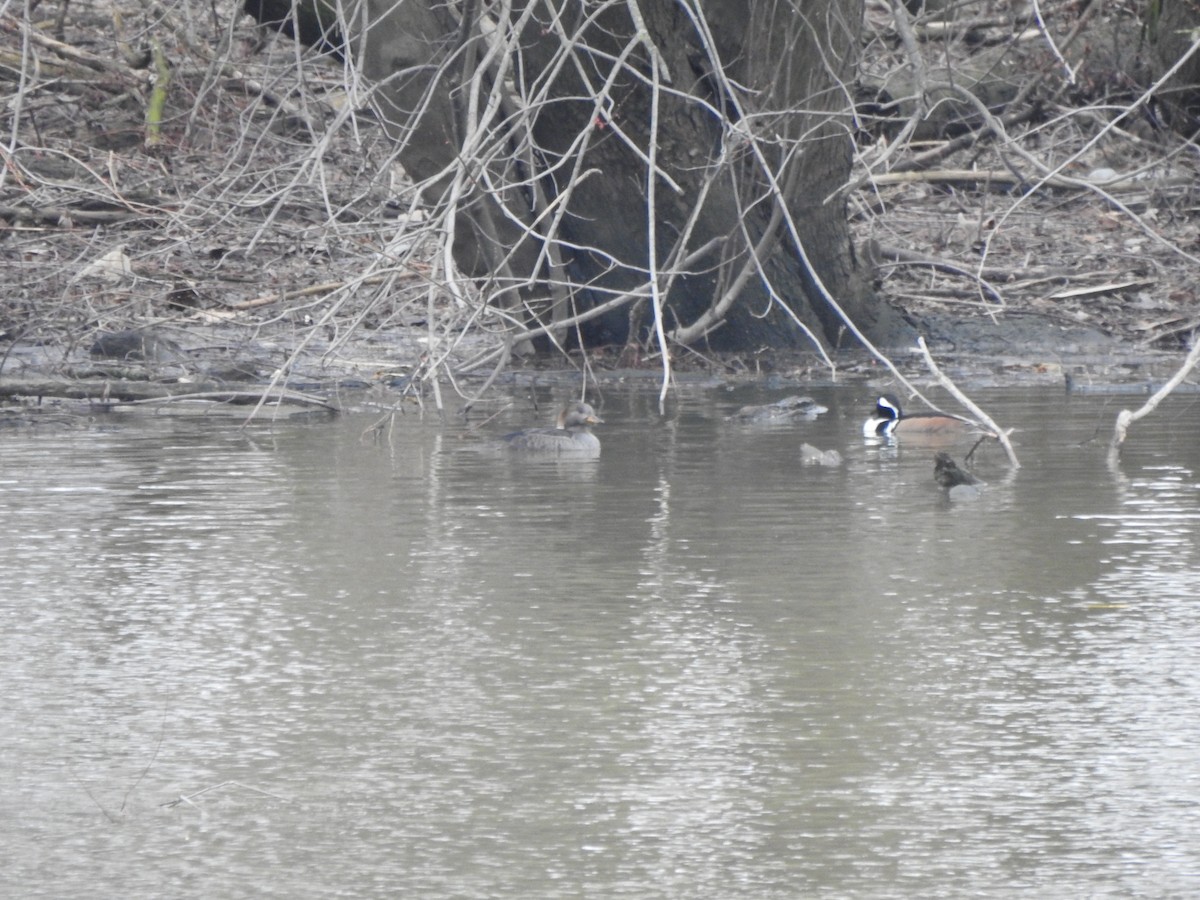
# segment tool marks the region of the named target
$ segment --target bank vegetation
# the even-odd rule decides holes
[[[1186,350],[1200,326],[1196,35],[1180,4],[964,3],[813,2],[786,19],[774,4],[628,0],[573,4],[475,1],[297,7],[264,3],[55,3],[43,0],[0,9],[4,106],[0,325],[5,351],[0,381],[37,371],[76,381],[89,376],[187,370],[246,389],[355,375],[442,403],[447,388],[469,402],[514,365],[651,368],[663,375],[690,364],[756,372],[776,354],[808,349],[833,370],[845,351],[871,346],[881,362],[922,335],[935,352],[964,338],[955,325],[968,321],[1026,346],[1075,346],[1079,334],[1106,335],[1128,350]],[[111,335],[140,335],[139,352],[99,361],[89,353]]]

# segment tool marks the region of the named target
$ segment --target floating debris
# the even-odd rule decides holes
[[[747,424],[782,424],[801,421],[811,421],[821,414],[827,412],[828,408],[819,404],[812,397],[793,395],[770,404],[744,406],[730,416],[727,420]]]

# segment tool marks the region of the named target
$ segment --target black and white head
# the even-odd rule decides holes
[[[863,432],[865,436],[887,435],[892,433],[902,416],[902,412],[898,399],[892,394],[882,394],[877,398],[874,415],[867,419],[863,427]]]

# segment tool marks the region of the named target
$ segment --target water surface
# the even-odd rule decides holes
[[[1110,399],[1000,391],[977,397],[1013,435],[1024,466],[1014,475],[994,447],[975,454],[987,488],[976,502],[954,503],[933,483],[931,448],[864,441],[859,431],[871,394],[850,386],[813,392],[831,411],[812,424],[756,429],[724,421],[742,403],[778,400],[781,392],[690,388],[659,417],[653,394],[633,388],[594,395],[605,419],[601,459],[528,461],[462,450],[461,429],[408,413],[379,441],[365,412],[330,423],[255,425],[181,417],[105,417],[87,432],[0,434],[0,667],[4,680],[0,887],[8,896],[737,897],[1190,896],[1200,890],[1200,565],[1197,548],[1200,447],[1195,399],[1172,400],[1135,428],[1119,468],[1107,467],[1103,447],[1118,407]],[[801,467],[799,442],[842,451],[842,468]],[[549,409],[514,411],[488,431],[550,419]]]

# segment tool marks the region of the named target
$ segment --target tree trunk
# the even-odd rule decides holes
[[[1153,77],[1157,78],[1178,64],[1182,63],[1157,98],[1167,106],[1169,120],[1176,131],[1195,141],[1200,128],[1200,54],[1194,47],[1200,27],[1200,6],[1193,2],[1148,3],[1146,17],[1146,33],[1152,46]]]
[[[844,314],[872,339],[890,344],[910,334],[897,315],[875,299],[852,249],[842,187],[851,171],[850,88],[861,11],[859,0],[704,0],[692,4],[670,0],[464,0],[454,8],[439,0],[364,0],[345,17],[352,57],[374,88],[374,102],[398,146],[398,159],[419,186],[425,202],[444,215],[458,270],[488,287],[489,301],[521,311],[527,325],[554,332],[573,322],[585,344],[675,340],[726,350],[846,343]]]

